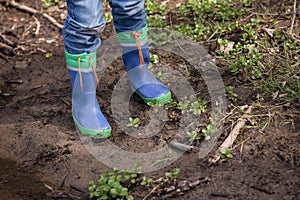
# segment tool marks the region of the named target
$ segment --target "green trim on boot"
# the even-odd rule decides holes
[[[78,57],[80,57],[80,68],[84,70],[89,69],[93,66],[93,67],[96,66],[96,51],[93,52],[89,54],[85,53],[79,54],[72,54],[68,53],[65,49],[64,54],[65,52],[66,63],[68,67],[72,68],[77,71],[78,67]]]
[[[147,103],[152,102],[160,103],[164,103],[168,102],[171,98],[171,93],[169,90],[169,92],[159,97],[155,98],[146,98],[142,96],[138,93],[136,92],[144,101],[145,102]]]
[[[129,44],[136,44],[136,40],[130,35],[132,32],[142,33],[139,35],[139,39],[142,44],[146,39],[147,41],[148,35],[148,26],[146,25],[145,27],[139,30],[135,31],[119,32],[117,34],[118,41],[122,44],[122,43]]]
[[[107,138],[109,137],[111,133],[111,129],[105,130],[95,130],[82,127],[78,122],[72,114],[72,116],[76,126],[82,135],[87,136],[91,136],[97,138]]]

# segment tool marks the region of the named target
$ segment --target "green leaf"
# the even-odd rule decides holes
[[[53,56],[53,54],[51,53],[46,53],[45,56],[47,59]]]
[[[136,173],[132,173],[131,176],[131,178],[133,178],[137,177],[137,174]]]
[[[136,179],[131,179],[131,183],[134,183],[132,184],[136,183]]]
[[[114,188],[113,187],[110,191],[110,194],[114,197],[116,197],[118,194],[117,190]]]
[[[172,174],[170,172],[166,172],[165,175],[167,178],[172,178]]]
[[[133,121],[134,124],[136,124],[140,123],[140,119],[139,118],[135,118]]]
[[[174,175],[178,175],[180,171],[180,169],[178,168],[174,168],[173,171]]]

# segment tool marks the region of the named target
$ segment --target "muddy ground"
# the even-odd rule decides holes
[[[60,29],[38,14],[34,16],[28,13],[9,6],[5,1],[1,1],[0,8],[1,37],[0,42],[9,46],[1,49],[0,64],[0,133],[0,199],[10,200],[53,199],[88,199],[88,193],[87,188],[89,180],[96,180],[99,174],[108,168],[93,157],[84,147],[75,129],[71,114],[71,89],[65,63],[63,51],[63,43]],[[300,199],[300,124],[299,111],[299,105],[291,104],[283,108],[282,118],[294,119],[294,123],[287,126],[278,126],[278,118],[274,118],[271,125],[263,132],[253,129],[243,130],[236,142],[237,147],[233,151],[233,158],[221,163],[209,166],[207,162],[209,156],[199,161],[197,152],[187,153],[171,165],[158,171],[146,175],[158,178],[175,167],[181,168],[178,181],[200,179],[205,181],[188,191],[176,194],[168,199],[280,199],[294,200]],[[160,144],[157,137],[146,139],[133,139],[123,134],[111,118],[110,100],[115,82],[123,71],[121,60],[115,62],[101,82],[101,86],[98,90],[98,100],[103,111],[112,125],[114,131],[110,140],[125,149],[133,151],[146,152]],[[149,107],[144,104],[137,96],[132,96],[130,110],[133,116],[147,119]],[[193,87],[200,96],[207,97],[207,92],[202,80],[195,77],[192,82]],[[46,12],[52,15],[61,23],[66,15],[64,4],[58,9],[51,9]],[[177,66],[181,61],[174,57],[165,55],[158,52],[162,63]],[[241,84],[240,89],[244,96],[239,103],[243,105],[249,103],[249,99],[255,95],[250,89],[245,90]],[[138,187],[131,189],[131,194],[137,199],[141,199],[150,192]],[[226,85],[234,82],[234,78],[225,69],[219,68]],[[18,2],[30,6],[39,10],[43,9],[40,1],[23,0]],[[104,40],[114,33],[112,25],[108,24],[101,36]],[[159,137],[166,142],[172,137],[172,131],[164,129]],[[224,136],[230,131],[232,123],[226,122]],[[39,33],[35,35],[37,19],[41,25]],[[168,124],[169,130],[176,127],[176,121]],[[52,56],[46,59],[46,52],[51,52]],[[164,196],[153,195],[154,200]]]

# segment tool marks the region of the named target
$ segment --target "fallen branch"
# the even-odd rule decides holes
[[[211,164],[213,164],[219,161],[221,157],[220,152],[222,150],[226,150],[232,147],[232,146],[240,132],[241,128],[243,128],[246,122],[246,120],[249,116],[249,115],[252,111],[253,106],[249,106],[247,110],[245,112],[243,116],[236,121],[238,121],[231,132],[230,133],[222,144],[218,149],[214,158],[210,159],[209,162]]]
[[[63,28],[63,25],[58,22],[51,16],[45,13],[43,13],[33,8],[18,3],[13,0],[14,1],[10,1],[9,4],[14,7],[23,11],[27,12],[31,14],[40,14],[47,19],[53,24],[56,26],[61,29]]]

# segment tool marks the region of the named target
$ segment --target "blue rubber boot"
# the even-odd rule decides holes
[[[72,87],[72,115],[76,126],[82,135],[91,136],[98,138],[104,138],[109,137],[111,132],[111,128],[107,120],[102,113],[96,98],[96,90],[98,82],[99,82],[96,74],[94,66],[96,66],[96,52],[89,54],[85,53],[81,54],[70,54],[65,51],[65,56],[69,74]]]
[[[155,76],[147,69],[150,61],[150,55],[148,45],[148,35],[147,37],[148,27],[146,26],[140,30],[135,31],[119,32],[117,34],[118,40],[120,44],[122,51],[122,56],[128,77],[132,87],[135,91],[146,103],[154,101],[158,103],[165,103],[171,99],[171,92],[167,87],[157,80]]]

